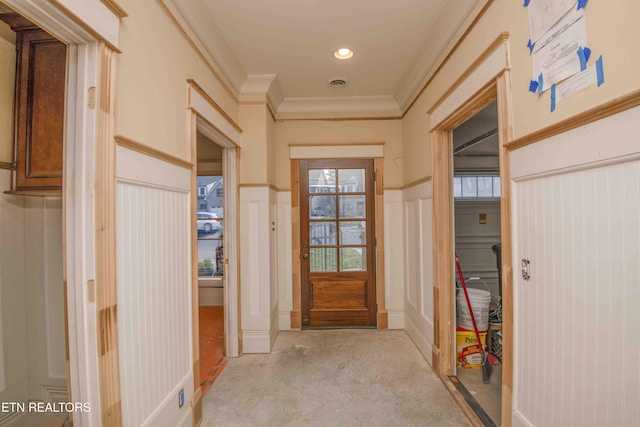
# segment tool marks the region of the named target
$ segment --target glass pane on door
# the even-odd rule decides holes
[[[349,192],[365,192],[365,169],[339,169],[339,191],[344,193]]]
[[[309,193],[336,193],[336,173],[335,169],[314,169],[309,171]]]
[[[352,196],[339,196],[339,215],[341,219],[346,218],[366,218],[365,195],[354,195]]]
[[[321,221],[323,222],[311,222],[309,225],[309,240],[310,245],[315,246],[320,246],[337,245],[337,239],[336,226],[335,222]]]
[[[366,245],[366,221],[340,221],[339,225],[340,231],[340,245]]]
[[[309,196],[309,219],[332,219],[336,218],[336,196]]]
[[[311,272],[333,272],[337,271],[337,248],[310,248],[310,258],[309,263]]]
[[[367,264],[366,257],[366,248],[362,247],[356,248],[340,248],[340,271],[366,271]]]

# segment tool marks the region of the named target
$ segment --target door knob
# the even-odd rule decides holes
[[[304,260],[308,260],[309,256],[308,254],[303,254],[302,257]]]

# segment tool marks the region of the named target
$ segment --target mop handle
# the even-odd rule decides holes
[[[484,350],[480,338],[474,314],[471,305],[466,286],[458,258],[457,253],[455,253],[455,258],[456,266],[461,282],[463,290],[472,321],[478,345],[484,354]]]

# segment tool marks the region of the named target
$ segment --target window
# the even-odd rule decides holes
[[[500,198],[500,176],[456,176],[453,181],[454,197],[457,198],[467,199],[474,198]]]
[[[216,196],[221,198],[222,196],[223,198],[223,188],[221,187],[219,188],[217,188],[216,192]]]
[[[212,207],[206,202],[199,202],[197,214],[198,254],[198,274],[200,278],[212,278],[221,277],[224,272],[223,228],[224,220],[223,201],[221,198],[217,204],[220,207]],[[199,195],[200,189],[211,188],[215,188],[222,189],[223,181],[222,176],[198,176],[197,180]],[[220,198],[223,193],[220,191]]]
[[[199,197],[203,197],[206,196],[206,187],[202,186],[204,187],[198,187],[198,195]]]

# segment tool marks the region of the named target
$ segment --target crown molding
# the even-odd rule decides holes
[[[241,104],[249,104],[266,102],[271,110],[276,111],[283,99],[281,87],[278,78],[276,74],[262,74],[258,75],[249,75],[243,85],[241,91],[239,99]]]
[[[240,62],[231,50],[202,3],[188,0],[157,0],[167,7],[184,31],[200,51],[206,52],[216,71],[238,95],[237,100],[242,104],[265,102],[275,120],[312,119],[388,119],[401,118],[412,106],[450,57],[494,0],[472,0],[465,2],[448,2],[437,21],[433,36],[402,81],[396,88],[393,95],[344,97],[284,97],[276,74],[265,74],[247,75]]]
[[[376,117],[393,118],[401,116],[401,112],[398,102],[391,96],[362,96],[360,97],[335,97],[313,98],[297,98],[285,97],[276,112],[278,119],[319,118],[334,118],[347,117],[352,118],[365,117],[369,118]]]
[[[473,24],[465,23],[480,0],[475,0],[471,2],[448,2],[445,8],[437,21],[436,27],[432,33],[432,37],[405,77],[395,91],[395,96],[402,110],[406,111],[408,107],[421,93],[428,78],[439,62],[444,62],[442,58],[450,51],[452,42],[460,37],[455,37],[460,30]]]
[[[186,0],[160,0],[168,9],[191,40],[196,43],[199,49],[206,52],[212,60],[218,74],[222,75],[226,81],[236,93],[240,93],[243,85],[247,79],[247,74],[237,58],[233,53],[222,35],[201,2]]]

